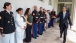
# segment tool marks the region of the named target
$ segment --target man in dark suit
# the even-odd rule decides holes
[[[59,13],[57,17],[58,18],[60,18],[60,24],[59,22],[60,32],[60,38],[62,38],[62,34],[64,31],[63,43],[67,42],[66,41],[67,32],[68,26],[68,22],[69,20],[70,28],[72,27],[72,23],[70,17],[70,13],[66,11],[66,7],[63,7],[62,10],[63,11]]]

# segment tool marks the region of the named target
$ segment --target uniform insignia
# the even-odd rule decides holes
[[[7,22],[10,23],[10,21]]]
[[[12,23],[12,25],[13,25],[13,24]]]
[[[1,15],[0,17],[0,21],[2,19]]]
[[[12,21],[11,23],[13,23]]]
[[[13,13],[12,16],[13,17],[14,17]]]
[[[11,21],[12,21],[12,20],[11,19]]]
[[[6,13],[8,13],[7,11]]]

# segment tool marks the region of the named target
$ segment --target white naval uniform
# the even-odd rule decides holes
[[[26,22],[24,22],[24,21],[20,14],[17,14],[15,18],[16,31],[16,43],[23,43],[23,39],[25,30],[24,29],[23,30],[24,26],[26,26]]]

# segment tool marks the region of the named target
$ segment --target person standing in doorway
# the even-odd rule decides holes
[[[23,36],[24,38],[24,34],[26,27],[26,23],[23,13],[23,9],[21,8],[19,8],[15,11],[18,13],[15,18],[16,31],[16,40],[17,42],[15,43],[23,43],[23,38],[24,40]]]
[[[67,42],[66,41],[67,32],[68,26],[68,22],[69,20],[70,28],[72,28],[72,23],[70,17],[70,13],[65,10],[67,10],[66,7],[63,7],[62,10],[63,11],[59,13],[57,17],[58,18],[60,18],[60,24],[59,22],[60,32],[60,38],[62,38],[62,35],[64,32],[63,43]]]
[[[6,10],[0,12],[2,13],[0,13],[1,17],[0,21],[1,21],[0,27],[2,28],[1,33],[3,39],[3,43],[15,43],[14,37],[15,39],[14,35],[15,37],[15,30],[16,30],[14,21],[13,12],[10,10],[12,10],[12,6],[10,2],[6,2],[5,1],[4,6],[3,8]]]
[[[28,43],[32,42],[31,41],[31,32],[33,20],[33,17],[31,13],[31,9],[29,8],[27,8],[24,15],[26,19],[27,23],[26,33],[26,37],[25,41]]]

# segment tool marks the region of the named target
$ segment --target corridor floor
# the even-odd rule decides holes
[[[59,28],[57,23],[55,26],[48,29],[47,28],[43,35],[38,35],[40,36],[36,39],[33,39],[33,37],[31,43],[62,43],[62,40],[59,39]],[[74,43],[70,41],[69,41],[67,37],[67,42],[65,43]],[[1,36],[0,34],[0,43],[2,43]]]
[[[57,24],[56,23],[55,27],[52,27],[46,30],[43,35],[38,35],[40,36],[36,39],[33,39],[32,37],[32,42],[30,43],[62,43],[62,40],[59,39],[59,28]],[[67,42],[65,43],[74,43],[72,42],[67,39]]]

